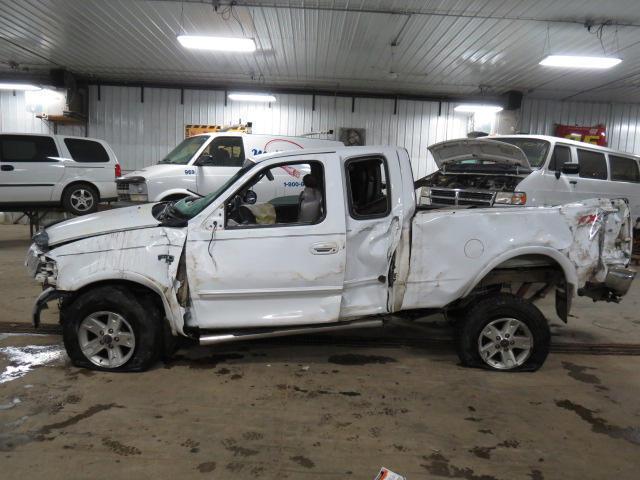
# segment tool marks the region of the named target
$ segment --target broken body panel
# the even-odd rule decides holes
[[[494,271],[508,272],[499,284],[523,277],[513,259],[544,259],[544,265],[561,273],[559,288],[564,288],[562,316],[566,318],[572,295],[600,289],[597,299],[616,299],[624,288],[614,293],[606,286],[611,271],[627,267],[631,248],[631,229],[627,204],[620,200],[590,200],[564,206],[511,209],[461,209],[417,212],[409,157],[405,150],[387,147],[355,147],[333,151],[283,152],[264,156],[192,218],[176,226],[161,225],[153,205],[115,210],[55,225],[46,230],[50,239],[31,246],[26,263],[44,285],[70,297],[104,282],[136,284],[160,296],[172,334],[204,338],[199,331],[240,331],[244,329],[332,325],[364,317],[415,309],[445,309],[473,296]],[[323,166],[327,205],[322,220],[313,224],[254,226],[247,228],[227,228],[225,205],[255,173],[278,164],[314,162]],[[344,171],[352,160],[366,158],[384,158],[389,211],[375,218],[358,218],[350,214],[348,186]]]

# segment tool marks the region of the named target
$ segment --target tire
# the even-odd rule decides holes
[[[535,305],[517,296],[501,293],[482,299],[469,308],[466,318],[458,325],[456,343],[458,354],[463,365],[499,371],[535,371],[542,366],[549,352],[550,342],[550,330],[545,317]]]
[[[158,310],[153,303],[144,298],[140,300],[123,288],[115,286],[101,286],[83,293],[70,304],[65,306],[62,311],[63,339],[67,353],[75,366],[104,371],[145,371],[157,361],[163,349],[163,332],[162,319]],[[114,331],[110,332],[108,327],[113,327]],[[88,353],[93,348],[93,355]]]
[[[65,210],[73,215],[80,216],[96,212],[99,201],[99,195],[97,190],[93,185],[86,183],[76,183],[66,188],[63,193],[62,198],[62,204]]]

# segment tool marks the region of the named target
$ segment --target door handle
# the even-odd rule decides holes
[[[311,253],[315,255],[327,255],[334,254],[338,252],[338,244],[331,242],[323,242],[319,243],[316,243],[311,246]]]
[[[14,166],[10,165],[2,165],[1,167],[0,165],[0,170],[3,171],[12,171],[14,170]]]

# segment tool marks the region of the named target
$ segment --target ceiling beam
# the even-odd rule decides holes
[[[506,16],[479,14],[461,12],[455,13],[436,10],[427,10],[411,8],[404,9],[382,8],[361,8],[349,6],[341,7],[336,6],[296,5],[273,2],[264,2],[245,0],[222,1],[202,0],[144,0],[155,2],[170,2],[209,5],[216,4],[218,8],[231,6],[238,7],[282,9],[287,10],[306,10],[361,14],[361,13],[409,16],[425,16],[453,18],[461,18],[485,20],[503,20],[525,22],[533,22],[567,24],[571,24],[583,26],[587,23],[598,25],[605,22],[611,26],[640,28],[640,23],[604,18],[600,19],[586,18],[581,19],[571,18],[532,17],[507,15]]]

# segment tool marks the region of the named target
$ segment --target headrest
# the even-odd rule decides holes
[[[303,177],[303,183],[305,187],[312,188],[318,188],[318,183],[316,178],[310,174],[308,174]]]

